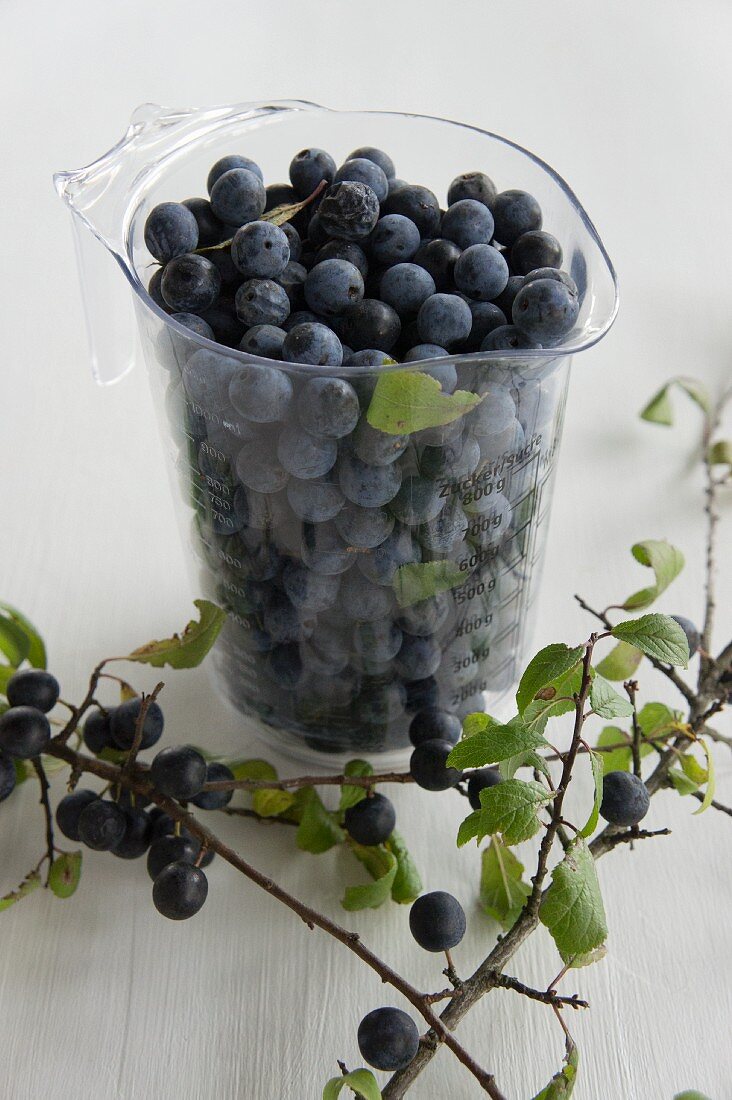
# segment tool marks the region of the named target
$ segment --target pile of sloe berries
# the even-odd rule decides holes
[[[246,156],[226,155],[208,173],[208,197],[163,203],[150,210],[145,227],[146,246],[160,265],[149,282],[150,296],[184,328],[160,327],[155,356],[165,369],[165,406],[178,448],[177,464],[185,498],[194,509],[193,543],[201,563],[205,594],[230,612],[215,658],[233,705],[296,741],[326,753],[374,752],[406,746],[410,716],[423,707],[438,704],[459,714],[477,710],[484,691],[501,691],[514,679],[530,570],[527,560],[540,466],[551,449],[563,387],[549,363],[520,358],[521,349],[555,348],[577,322],[580,295],[570,275],[561,270],[562,247],[543,227],[538,201],[522,190],[498,191],[484,172],[465,172],[450,183],[445,210],[430,189],[397,179],[390,156],[371,147],[356,149],[340,166],[322,149],[303,149],[290,163],[290,183],[265,185],[260,167]],[[482,397],[476,409],[449,424],[393,435],[374,428],[366,418],[379,371],[398,361],[414,365],[450,395],[457,387]],[[400,607],[394,587],[402,566],[447,561],[459,579],[452,588]],[[268,212],[314,194],[318,197],[279,227],[265,219]],[[251,355],[250,361],[231,356],[229,347]]]

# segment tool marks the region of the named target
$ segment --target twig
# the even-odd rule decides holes
[[[556,993],[554,987],[555,983],[545,991],[541,991],[531,988],[515,978],[498,972],[493,972],[494,983],[496,987],[510,989],[522,995],[545,1004],[561,1007],[566,1005],[575,1009],[589,1008],[589,1002],[581,999],[575,994],[568,996],[562,996]]]
[[[40,801],[44,811],[45,820],[47,856],[48,864],[46,878],[46,887],[48,883],[48,878],[54,859],[55,848],[53,824],[53,816],[49,799],[50,786],[40,757],[36,757],[31,760],[39,781],[41,797]]]
[[[393,783],[406,784],[415,782],[410,773],[389,772],[364,776],[328,775],[310,775],[269,781],[244,779],[238,780],[218,780],[207,783],[203,789],[207,791],[245,790],[252,791],[263,789],[296,789],[308,786],[344,786],[349,785],[369,788],[377,784]]]
[[[143,695],[140,708],[136,720],[133,741],[123,767],[124,774],[129,776],[134,768],[136,759],[142,743],[145,721],[150,708],[165,685],[160,681],[149,695]]]
[[[714,809],[732,817],[732,808],[729,807],[713,799],[709,804]],[[700,792],[694,791],[690,793],[698,802],[703,802],[705,796]]]
[[[65,744],[71,735],[78,727],[82,717],[93,701],[96,689],[103,670],[108,662],[106,658],[96,666],[91,675],[86,696],[78,708],[72,708],[72,714],[64,728],[54,738],[52,743],[59,744]]]
[[[631,744],[631,749],[633,765],[633,772],[636,777],[641,778],[642,771],[640,749],[641,745],[642,733],[638,720],[636,701],[638,686],[638,682],[631,680],[624,683],[624,687],[629,698],[632,708],[632,724],[633,734]]]

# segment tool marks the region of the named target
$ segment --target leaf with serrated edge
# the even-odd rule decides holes
[[[310,792],[305,802],[296,838],[297,847],[313,854],[320,854],[328,850],[345,839],[345,834],[338,824],[334,815],[327,811],[316,791],[312,788],[304,788]]]
[[[236,780],[273,781],[278,780],[278,774],[275,768],[266,760],[255,758],[255,759],[224,761],[232,772]]]
[[[367,789],[361,786],[344,784],[341,788],[339,805],[338,810],[342,812],[356,804],[366,797]],[[372,775],[374,770],[371,764],[367,761],[358,759],[348,761],[344,769],[344,774],[348,776],[357,776],[362,777]]]
[[[397,858],[397,871],[391,889],[392,898],[396,903],[404,904],[413,902],[422,893],[422,884],[420,876],[413,859],[403,839],[399,833],[394,831],[385,843],[386,848]]]
[[[673,666],[687,668],[689,659],[688,640],[683,630],[671,617],[654,613],[616,624],[611,632],[614,637],[628,642],[649,656]]]
[[[175,634],[171,637],[163,640],[153,641],[135,650],[124,659],[131,661],[149,664],[157,668],[167,665],[176,669],[196,667],[201,663],[211,648],[226,620],[226,613],[208,600],[194,600],[194,604],[199,610],[200,620],[190,620],[182,635]]]
[[[663,540],[645,540],[634,545],[631,549],[632,554],[639,563],[652,569],[655,575],[655,584],[645,587],[627,598],[622,607],[626,610],[641,610],[651,605],[667,588],[684,567],[685,562],[684,557],[680,550]]]
[[[263,788],[252,791],[252,809],[262,817],[277,817],[291,808],[295,800],[295,796],[292,791],[275,788]]]
[[[445,560],[417,563],[407,563],[397,568],[392,584],[399,607],[407,607],[464,583],[466,575],[451,562]]]
[[[590,696],[591,707],[598,716],[607,719],[618,717],[628,717],[632,715],[633,709],[629,699],[622,697],[602,675],[596,674],[591,687]]]
[[[26,658],[32,667],[40,669],[47,669],[47,656],[45,644],[38,630],[29,619],[13,606],[0,600],[0,609],[6,612],[15,623],[25,634],[28,641],[28,650]]]
[[[481,863],[480,894],[480,903],[485,912],[500,924],[504,931],[508,931],[515,922],[532,888],[522,879],[524,867],[508,846],[498,837],[492,837],[490,845],[482,852]]]
[[[337,1100],[345,1086],[351,1090],[364,1100],[382,1100],[382,1094],[372,1073],[364,1068],[360,1068],[343,1075],[333,1078],[324,1086],[322,1100]]]
[[[596,671],[610,681],[624,681],[630,679],[638,668],[643,656],[640,650],[623,641],[618,641],[611,651],[597,664]]]
[[[444,393],[439,382],[428,374],[413,370],[409,371],[385,371],[379,375],[367,412],[367,421],[371,426],[388,434],[397,435],[410,434],[427,428],[447,425],[474,409],[482,400],[481,396],[458,389],[451,394]]]
[[[533,837],[540,827],[540,822],[537,815],[538,811],[555,797],[555,792],[549,791],[534,781],[526,781],[510,779],[480,791],[481,811],[481,832],[479,837],[500,833],[507,844],[517,844]]]
[[[707,810],[711,804],[715,794],[716,783],[714,763],[709,746],[705,740],[699,738],[699,742],[705,754],[707,763],[707,776],[705,794],[702,803],[696,811],[694,815],[700,814]]]
[[[522,715],[539,691],[571,671],[580,663],[584,652],[583,647],[570,648],[560,642],[546,647],[534,656],[523,673],[516,695],[517,708]]]
[[[552,682],[555,693],[551,699],[534,699],[527,707],[522,717],[524,725],[528,729],[543,732],[549,719],[561,716],[575,709],[575,702],[573,696],[580,691],[583,675],[583,667],[579,665]],[[590,679],[594,679],[595,671],[591,667],[590,672]]]
[[[35,870],[29,873],[18,887],[13,891],[0,898],[0,912],[4,911],[42,885],[39,871]]]
[[[341,904],[347,911],[355,911],[367,908],[378,908],[389,899],[398,868],[397,858],[390,852],[382,848],[365,849],[356,843],[350,843],[354,853],[376,880],[371,883],[346,887]],[[376,859],[382,860],[379,866],[374,864]],[[379,869],[383,872],[376,878]]]
[[[545,894],[539,914],[541,920],[550,932],[562,958],[566,962],[576,955],[589,952],[603,944],[607,936],[607,923],[594,860],[583,837],[575,837],[570,843],[561,862],[553,870],[552,881]]]
[[[594,801],[591,813],[585,825],[580,831],[580,835],[586,838],[592,835],[596,828],[598,823],[603,791],[604,762],[601,754],[590,751],[589,753],[594,785]]]
[[[481,839],[486,835],[482,828],[482,810],[475,810],[468,815],[460,824],[457,837],[457,847],[462,847],[472,839]]]
[[[498,766],[502,779],[511,779],[519,768],[524,767],[530,767],[535,770],[546,776],[550,775],[549,769],[547,764],[543,757],[533,751],[519,753],[500,762]]]
[[[566,1042],[565,1064],[544,1089],[536,1096],[533,1100],[569,1100],[573,1092],[578,1077],[579,1055],[576,1045],[573,1040],[567,1037]]]
[[[82,859],[82,851],[77,851],[63,853],[56,858],[50,868],[48,879],[48,886],[57,897],[65,899],[73,895],[77,888],[81,877]]]
[[[499,725],[498,721],[484,712],[475,712],[465,716],[462,725],[462,738],[468,738],[492,725]]]
[[[682,771],[675,768],[671,768],[668,773],[668,777],[675,790],[682,796],[686,796],[695,792],[699,789],[699,785]]]
[[[449,766],[461,769],[480,767],[498,762],[522,752],[532,750],[546,744],[545,739],[538,733],[526,729],[520,719],[516,717],[504,725],[494,724],[468,738],[461,741],[453,748],[447,762]]]

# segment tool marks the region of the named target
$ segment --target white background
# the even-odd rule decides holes
[[[669,432],[640,424],[635,413],[668,375],[694,372],[715,389],[729,376],[731,358],[729,276],[732,164],[729,141],[731,7],[721,0],[662,0],[435,2],[427,0],[191,4],[190,0],[129,0],[124,4],[4,0],[0,5],[0,87],[4,111],[1,186],[0,593],[38,620],[66,696],[79,698],[94,662],[183,625],[192,600],[143,369],[107,391],[91,383],[67,217],[51,188],[51,171],[87,163],[118,138],[134,105],[147,99],[176,106],[298,96],[337,106],[412,110],[460,119],[505,134],[549,160],[574,186],[603,235],[621,278],[621,316],[607,340],[575,364],[536,643],[585,638],[590,624],[571,601],[576,590],[601,605],[624,596],[643,581],[627,550],[640,537],[666,537],[685,549],[689,566],[660,609],[699,617],[703,577],[700,478],[690,462],[697,413],[684,404],[682,427]],[[145,869],[90,852],[78,896],[65,904],[41,892],[1,916],[2,1095],[9,1100],[210,1100],[311,1100],[342,1058],[357,1065],[356,1024],[365,1010],[397,1000],[358,961],[221,865],[212,867],[206,912],[183,926],[168,924],[153,911]],[[593,1002],[591,1012],[571,1021],[584,1058],[577,1100],[669,1100],[681,1088],[699,1088],[715,1100],[731,1096],[729,820],[666,793],[656,799],[647,823],[673,826],[674,836],[612,854],[599,865],[611,929],[608,960],[566,983]],[[511,1100],[532,1096],[559,1065],[562,1038],[549,1010],[497,990],[460,1027],[461,1038],[496,1075]],[[488,950],[495,930],[476,910],[477,854],[453,848],[458,800],[405,789],[395,793],[401,823],[430,887],[452,889],[468,908],[470,932],[455,958],[465,972]],[[221,829],[257,865],[338,918],[341,885],[359,877],[342,852],[316,857],[297,853],[289,832],[226,820]],[[236,718],[212,697],[205,670],[168,675],[164,701],[170,740],[191,739],[246,752]],[[406,911],[395,907],[347,919],[384,956],[425,987],[441,987],[439,967],[408,938]],[[42,821],[30,783],[0,811],[0,872],[3,888],[13,887],[40,853]],[[413,1091],[417,1098],[469,1097],[478,1090],[448,1052],[442,1052]],[[558,965],[548,937],[540,932],[512,965],[522,979],[545,987]],[[718,750],[721,797],[730,802],[729,754]],[[732,591],[728,575],[720,583],[723,621]]]

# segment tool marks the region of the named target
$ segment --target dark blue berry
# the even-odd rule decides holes
[[[420,232],[413,221],[401,214],[387,214],[378,221],[368,241],[368,248],[371,256],[380,264],[387,267],[409,260],[413,257],[420,245]]]
[[[215,810],[224,807],[231,801],[234,791],[230,790],[202,791],[191,799],[192,803],[203,810]],[[223,763],[214,761],[208,764],[206,774],[206,782],[233,780],[234,776],[231,770]]]
[[[496,785],[502,781],[502,777],[498,768],[488,767],[473,771],[468,778],[467,791],[471,807],[475,810],[481,809],[480,792],[485,789],[489,788]]]
[[[536,349],[542,346],[540,342],[519,329],[514,325],[502,325],[490,331],[481,343],[480,351],[489,351],[523,349]]]
[[[377,163],[370,159],[350,157],[337,171],[334,178],[334,183],[347,182],[357,182],[367,185],[375,194],[380,204],[385,201],[389,190],[387,177]]]
[[[37,669],[26,669],[14,673],[7,682],[5,692],[7,700],[11,707],[20,706],[29,706],[46,713],[54,707],[58,700],[60,692],[60,688],[57,679],[45,670]]]
[[[150,767],[150,778],[157,790],[174,799],[187,800],[199,794],[206,780],[207,767],[206,762],[199,752],[190,746],[171,746],[160,751],[154,758]]]
[[[382,543],[389,535],[393,529],[395,520],[388,512],[380,508],[362,508],[349,501],[338,513],[334,520],[336,528],[349,545],[362,549],[374,548]]]
[[[495,302],[471,301],[470,306],[472,318],[472,327],[466,343],[466,350],[473,351],[479,350],[485,337],[496,328],[507,325],[507,317]]]
[[[530,337],[542,343],[551,345],[568,333],[575,325],[579,311],[579,301],[576,294],[561,281],[546,279],[539,279],[525,284],[518,293],[513,303],[512,316],[514,324]]]
[[[506,287],[496,298],[493,304],[499,307],[507,318],[511,317],[513,302],[518,292],[524,284],[525,278],[521,276],[510,275]]]
[[[416,314],[425,300],[436,292],[435,281],[426,269],[414,263],[396,263],[383,274],[380,285],[380,295],[383,301],[392,306],[401,317]]]
[[[79,819],[82,812],[87,806],[99,799],[98,793],[88,789],[77,789],[62,798],[56,807],[56,822],[63,835],[78,843],[81,839],[79,828]]]
[[[259,176],[246,168],[233,168],[221,174],[214,184],[210,193],[211,206],[216,217],[228,225],[237,227],[259,218],[264,211],[266,200],[264,185]]]
[[[114,802],[101,799],[97,797],[82,809],[78,818],[79,839],[86,845],[94,850],[103,851],[110,851],[120,843],[124,835],[127,822],[125,811]]]
[[[439,203],[434,193],[427,188],[420,185],[406,184],[402,186],[390,188],[390,192],[383,206],[383,214],[400,214],[410,219],[417,227],[421,237],[426,238],[432,237],[436,232],[440,223],[440,208]]]
[[[283,288],[288,296],[291,310],[298,310],[305,305],[304,287],[308,274],[307,268],[302,264],[290,260],[276,280]]]
[[[174,258],[194,251],[199,244],[199,231],[195,215],[181,203],[167,202],[155,206],[146,219],[144,230],[145,243],[152,256],[163,264]]]
[[[96,755],[112,745],[111,720],[111,711],[103,712],[100,708],[90,713],[84,725],[83,732],[83,740],[89,751]]]
[[[344,826],[349,835],[358,843],[368,846],[378,845],[387,840],[393,831],[396,821],[396,815],[393,803],[386,797],[377,793],[363,799],[347,809],[344,815]]]
[[[223,224],[214,214],[209,200],[202,198],[195,197],[183,201],[182,205],[189,209],[197,222],[198,230],[198,245],[185,251],[190,251],[197,247],[202,248],[209,247],[218,243],[225,238],[225,229]]]
[[[183,861],[193,864],[200,853],[200,843],[183,829],[180,835],[175,835],[172,831],[161,832],[160,821],[165,821],[165,828],[173,829],[173,821],[164,814],[161,818],[153,821],[153,838],[149,848],[147,859],[147,870],[150,877],[154,880],[165,867],[174,862]]]
[[[209,172],[207,179],[207,190],[210,194],[215,184],[225,173],[234,169],[245,169],[252,173],[263,182],[263,174],[261,168],[255,162],[248,158],[236,154],[232,154],[220,158],[212,167]]]
[[[434,707],[428,707],[417,712],[411,722],[409,729],[409,739],[415,747],[426,741],[439,740],[454,744],[460,739],[462,727],[459,718],[455,715],[445,710]]]
[[[422,341],[449,349],[469,336],[472,325],[472,315],[469,307],[465,301],[453,294],[438,293],[433,295],[424,302],[419,311],[417,321],[419,333]]]
[[[12,757],[29,758],[37,756],[43,752],[51,737],[51,727],[48,719],[43,712],[33,707],[17,706],[9,709],[0,716],[0,749]]]
[[[454,896],[444,891],[435,891],[419,897],[411,906],[409,920],[410,930],[415,940],[424,950],[432,952],[447,952],[461,942],[466,932],[466,917],[462,906]]]
[[[385,302],[370,298],[364,299],[348,307],[342,316],[341,335],[344,342],[356,351],[372,349],[388,352],[392,349],[398,338],[401,330],[401,323],[395,310]]]
[[[358,1044],[361,1054],[365,1061],[379,1070],[388,1071],[396,1071],[404,1068],[414,1059],[419,1047],[419,1033],[416,1025],[408,1014],[396,1008],[386,1007],[374,1010],[362,1019],[358,1029]]]
[[[323,260],[315,265],[307,275],[304,286],[305,301],[310,309],[323,317],[333,317],[344,312],[348,306],[362,299],[364,294],[364,281],[359,269],[347,260],[333,258]]]
[[[326,365],[341,366],[343,350],[340,340],[333,331],[323,324],[306,322],[298,325],[289,330],[282,349],[283,360],[292,363],[301,363],[324,366]]]
[[[336,183],[327,191],[318,210],[318,218],[320,226],[329,236],[349,241],[358,241],[367,238],[378,221],[380,211],[378,198],[372,189],[363,183],[353,182]]]
[[[341,456],[338,466],[339,483],[344,494],[349,501],[363,508],[377,508],[389,503],[396,496],[401,483],[401,469],[395,464],[375,466],[365,463],[354,454],[346,450]]]
[[[507,286],[509,275],[508,267],[502,254],[489,244],[475,244],[465,249],[455,264],[454,276],[456,286],[471,298],[480,301],[489,302],[496,298]]]
[[[122,703],[111,712],[110,723],[111,736],[115,746],[123,750],[129,750],[132,746],[134,740],[136,727],[142,704],[142,700],[136,697]],[[140,748],[144,750],[155,744],[161,737],[164,726],[164,719],[162,711],[158,703],[154,701],[148,706],[144,721]]]
[[[436,791],[444,790],[456,785],[462,777],[462,773],[446,764],[447,759],[453,747],[452,742],[441,739],[433,739],[421,742],[414,750],[410,759],[410,772],[417,785],[427,790]]]
[[[219,295],[221,284],[221,277],[215,265],[203,256],[190,253],[172,259],[166,264],[161,281],[161,293],[168,306],[175,312],[183,312],[198,313],[207,309],[214,304]]]
[[[237,317],[247,328],[262,324],[281,325],[290,314],[290,302],[285,289],[274,280],[253,278],[243,283],[236,292],[235,305]]]
[[[523,233],[512,246],[510,256],[512,269],[515,274],[526,275],[539,268],[548,268],[557,269],[561,267],[563,255],[562,248],[558,240],[552,235],[539,229]]]
[[[128,859],[135,859],[140,857],[148,850],[152,834],[152,821],[148,813],[143,809],[136,807],[129,807],[124,810],[125,816],[125,826],[122,838],[113,849],[113,854],[119,858]]]
[[[254,277],[268,279],[277,278],[282,272],[290,259],[290,248],[288,239],[284,231],[274,224],[264,221],[253,221],[241,226],[236,232],[232,240],[231,251],[232,260],[240,273],[248,278]]]
[[[215,335],[211,326],[201,317],[195,314],[182,312],[172,314],[172,319],[185,328],[199,336],[211,340],[215,340]]]
[[[508,247],[512,246],[519,237],[528,232],[541,229],[542,221],[542,212],[537,200],[531,195],[524,191],[513,189],[499,193],[493,204],[493,213],[495,225],[494,232],[495,239],[501,244]]]
[[[293,159],[290,164],[289,171],[290,180],[295,191],[300,198],[307,198],[323,180],[332,183],[336,170],[336,164],[332,157],[322,149],[312,148],[300,151]]]
[[[0,803],[8,798],[16,786],[17,776],[15,765],[11,757],[4,752],[0,752]]]
[[[600,808],[600,815],[611,824],[622,826],[632,826],[638,824],[647,814],[650,804],[649,793],[642,779],[627,771],[614,771],[605,774],[603,784],[603,795]]]
[[[693,657],[699,649],[701,642],[701,635],[698,629],[692,621],[682,616],[672,615],[671,617],[681,628],[686,636],[689,649],[689,658]]]
[[[361,247],[353,242],[340,240],[329,240],[319,248],[314,257],[313,268],[326,259],[338,259],[347,261],[357,268],[364,280],[368,273],[368,261],[366,255]]]
[[[442,218],[441,227],[442,237],[451,240],[462,249],[478,244],[488,244],[493,237],[494,229],[494,221],[493,216],[485,204],[473,199],[462,199],[449,206]]]
[[[326,476],[303,480],[295,476],[291,477],[286,489],[287,499],[294,514],[306,523],[322,523],[337,516],[344,504],[344,496],[329,472]]]
[[[449,290],[453,286],[455,264],[461,253],[461,249],[453,241],[442,238],[427,240],[422,244],[413,258],[413,262],[424,268],[432,277],[438,292]]]
[[[239,349],[264,358],[279,360],[282,356],[282,349],[286,334],[285,330],[279,327],[267,324],[254,325],[246,331],[239,344]]]
[[[424,679],[436,673],[441,663],[442,653],[439,642],[433,638],[405,635],[399,652],[395,660],[395,666],[400,675],[406,680],[413,680]]]
[[[450,184],[447,195],[448,207],[464,199],[478,200],[491,209],[497,195],[497,191],[494,183],[487,175],[481,172],[475,171],[460,174]]]
[[[204,904],[208,893],[208,882],[203,870],[180,860],[165,867],[156,878],[153,885],[153,901],[156,908],[161,914],[169,919],[178,920],[188,919],[196,914]]]
[[[234,408],[248,421],[259,423],[272,423],[285,418],[293,397],[293,388],[289,376],[282,370],[263,364],[244,365],[238,370],[229,383],[228,394]],[[280,350],[284,345],[284,332],[282,341],[274,334],[282,331],[268,325],[256,326],[257,331],[250,342],[268,349],[279,342]]]
[[[523,279],[522,285],[538,279],[552,279],[563,283],[577,296],[578,290],[576,283],[568,273],[559,269],[548,267],[533,269]]]
[[[351,433],[359,419],[360,409],[358,398],[354,389],[347,381],[333,377],[311,378],[301,390],[298,401],[298,415],[301,425],[310,433],[331,438],[340,438]]]
[[[385,152],[376,147],[364,146],[355,150],[348,156],[347,161],[364,159],[371,161],[379,166],[384,173],[388,180],[393,180],[395,176],[395,167],[392,158]]]

